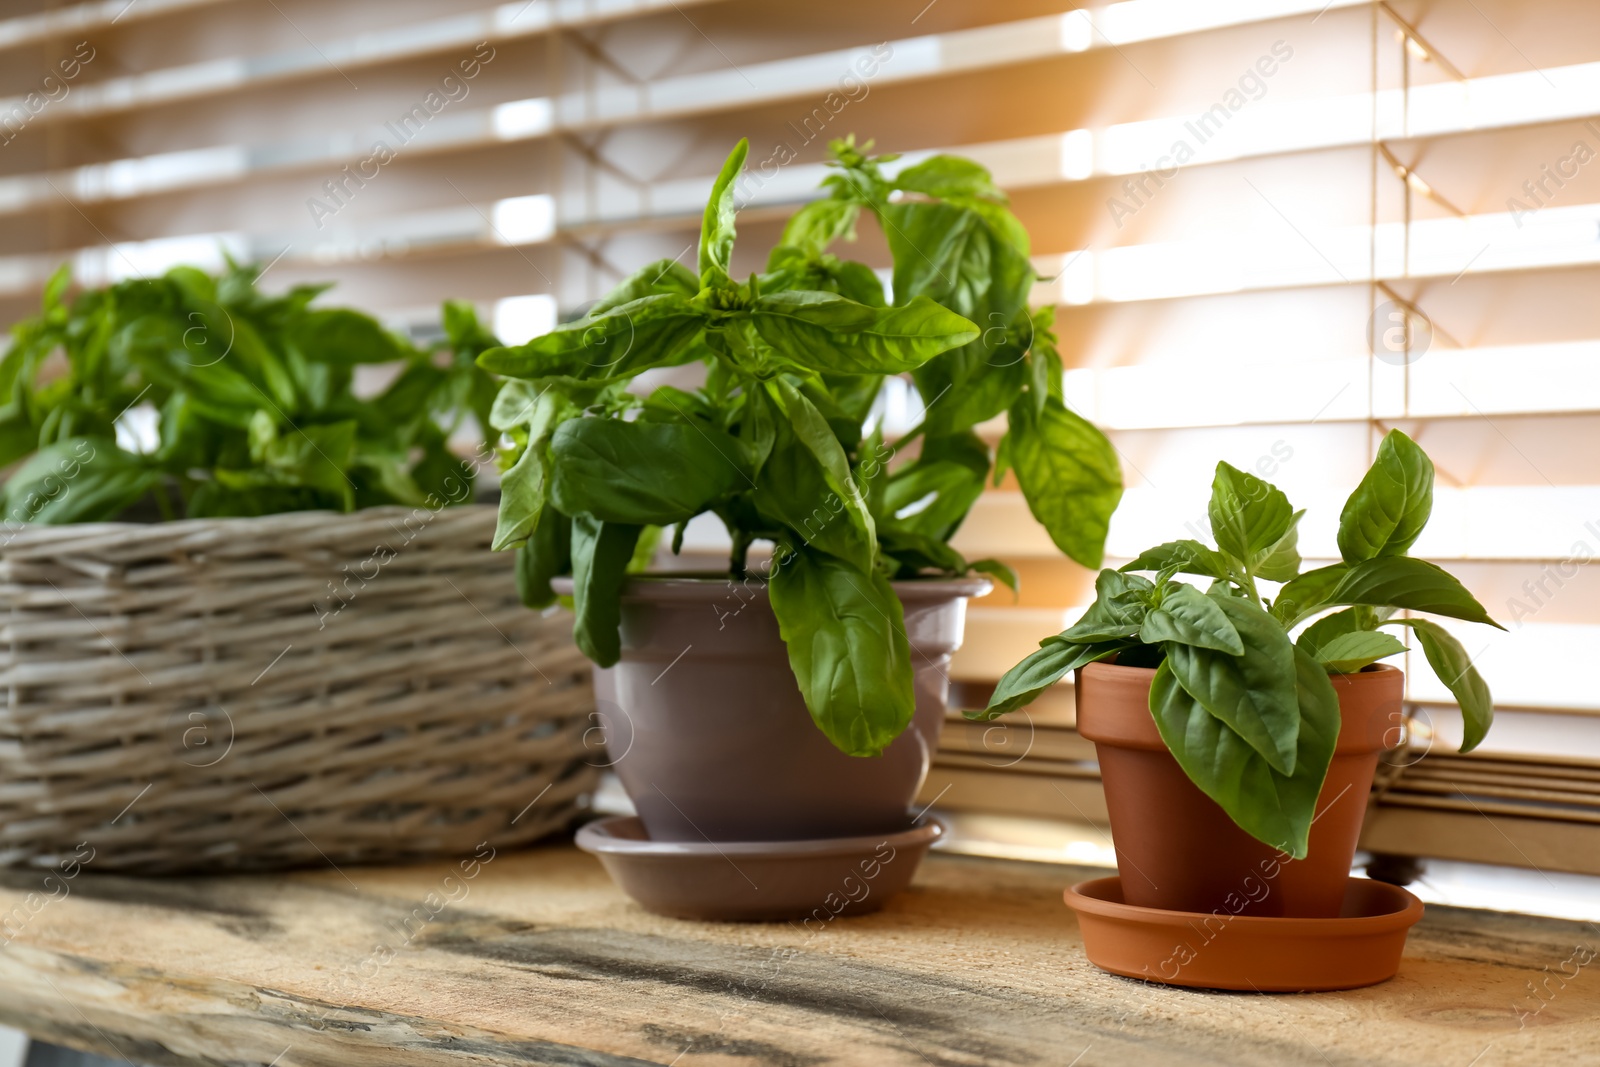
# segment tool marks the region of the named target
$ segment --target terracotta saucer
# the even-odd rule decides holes
[[[578,847],[597,856],[611,877],[627,894],[649,911],[680,918],[733,921],[793,920],[824,923],[835,917],[864,914],[881,908],[890,896],[906,887],[929,847],[944,831],[930,816],[919,819],[907,830],[881,835],[829,839],[750,842],[651,842],[637,817],[615,816],[587,823],[575,835]]]
[[[1266,992],[1322,991],[1353,988],[1383,982],[1396,974],[1409,928],[1422,918],[1423,904],[1407,890],[1381,882],[1350,878],[1340,918],[1295,918],[1196,913],[1134,907],[1124,903],[1119,877],[1081,882],[1064,892],[1066,902],[1077,914],[1087,956],[1096,966],[1118,975],[1185,987]]]

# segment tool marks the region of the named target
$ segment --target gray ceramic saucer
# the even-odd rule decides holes
[[[759,921],[792,920],[817,930],[836,917],[862,914],[877,910],[895,893],[906,887],[930,845],[943,834],[941,824],[924,815],[909,829],[885,835],[827,839],[754,842],[651,842],[637,817],[617,816],[590,822],[577,831],[577,846],[597,856],[611,877],[631,897],[648,910],[673,917],[704,920]]]

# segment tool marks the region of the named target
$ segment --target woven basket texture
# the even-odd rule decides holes
[[[517,600],[511,552],[490,552],[495,508],[469,505],[442,509],[375,508],[347,515],[316,513],[148,524],[0,525],[0,863],[49,865],[90,845],[94,868],[156,873],[416,859],[526,843],[567,826],[587,803],[598,772],[585,744],[593,724],[590,666],[572,643],[570,613],[529,611]]]

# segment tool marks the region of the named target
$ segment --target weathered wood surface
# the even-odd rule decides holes
[[[1274,996],[1193,993],[1108,977],[1088,964],[1060,890],[1087,870],[932,856],[910,890],[877,915],[811,926],[698,924],[652,917],[621,896],[592,859],[565,845],[494,857],[467,880],[456,864],[160,881],[84,873],[45,888],[39,872],[0,873],[0,918],[36,893],[58,898],[30,913],[0,954],[0,1021],[49,1040],[149,1064],[383,1065],[636,1064],[914,1067],[956,1065],[1439,1065],[1454,1067],[1595,1062],[1600,1043],[1600,961],[1580,967],[1574,948],[1600,948],[1600,934],[1591,925],[1432,907],[1413,935],[1400,976],[1380,987],[1337,994]],[[1542,984],[1544,1002],[1529,996],[1529,982]]]

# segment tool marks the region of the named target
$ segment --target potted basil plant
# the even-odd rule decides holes
[[[965,598],[989,589],[985,574],[1015,582],[1001,563],[966,560],[948,544],[997,465],[995,452],[973,427],[1009,407],[1014,415],[998,454],[1017,471],[1030,502],[1065,548],[1095,566],[1122,481],[1107,439],[1063,406],[1048,312],[1030,313],[1026,235],[981,166],[945,155],[903,170],[893,183],[850,141],[837,142],[828,195],[796,213],[763,271],[739,282],[732,277],[736,183],[748,150],[741,140],[717,176],[702,223],[696,270],[665,260],[638,271],[581,317],[527,343],[484,352],[479,365],[507,377],[490,419],[507,440],[497,547],[516,547],[524,601],[539,608],[570,591],[577,644],[596,665],[610,757],[652,840],[766,841],[902,831],[938,738],[946,694],[945,664],[961,639]],[[733,543],[725,573],[635,576],[658,532],[671,527],[674,552],[689,521],[708,512],[722,521]],[[926,417],[893,447],[863,425],[887,375],[910,375]],[[895,261],[893,303],[871,269],[828,252],[871,210],[883,212]],[[639,375],[670,366],[698,370],[698,386],[642,388]],[[750,547],[770,541],[771,560],[752,565]]]
[[[1401,737],[1403,672],[1378,662],[1408,650],[1391,630],[1410,635],[1459,703],[1465,724],[1462,752],[1482,742],[1494,714],[1489,691],[1462,645],[1438,623],[1403,610],[1498,626],[1467,590],[1441,567],[1407,555],[1432,512],[1434,469],[1423,450],[1400,431],[1391,431],[1341,514],[1338,535],[1341,562],[1302,573],[1296,538],[1302,513],[1275,486],[1220,462],[1208,511],[1216,548],[1189,539],[1164,544],[1097,578],[1097,598],[1082,618],[1005,674],[981,718],[992,718],[1024,706],[1071,671],[1077,671],[1078,731],[1097,744],[1125,901],[1136,906],[1205,913],[1224,906],[1233,914],[1309,917],[1338,916],[1378,757]],[[1269,891],[1246,898],[1241,880],[1271,870]],[[1180,573],[1210,580],[1205,590],[1173,579]],[[1283,583],[1269,596],[1261,581]]]

